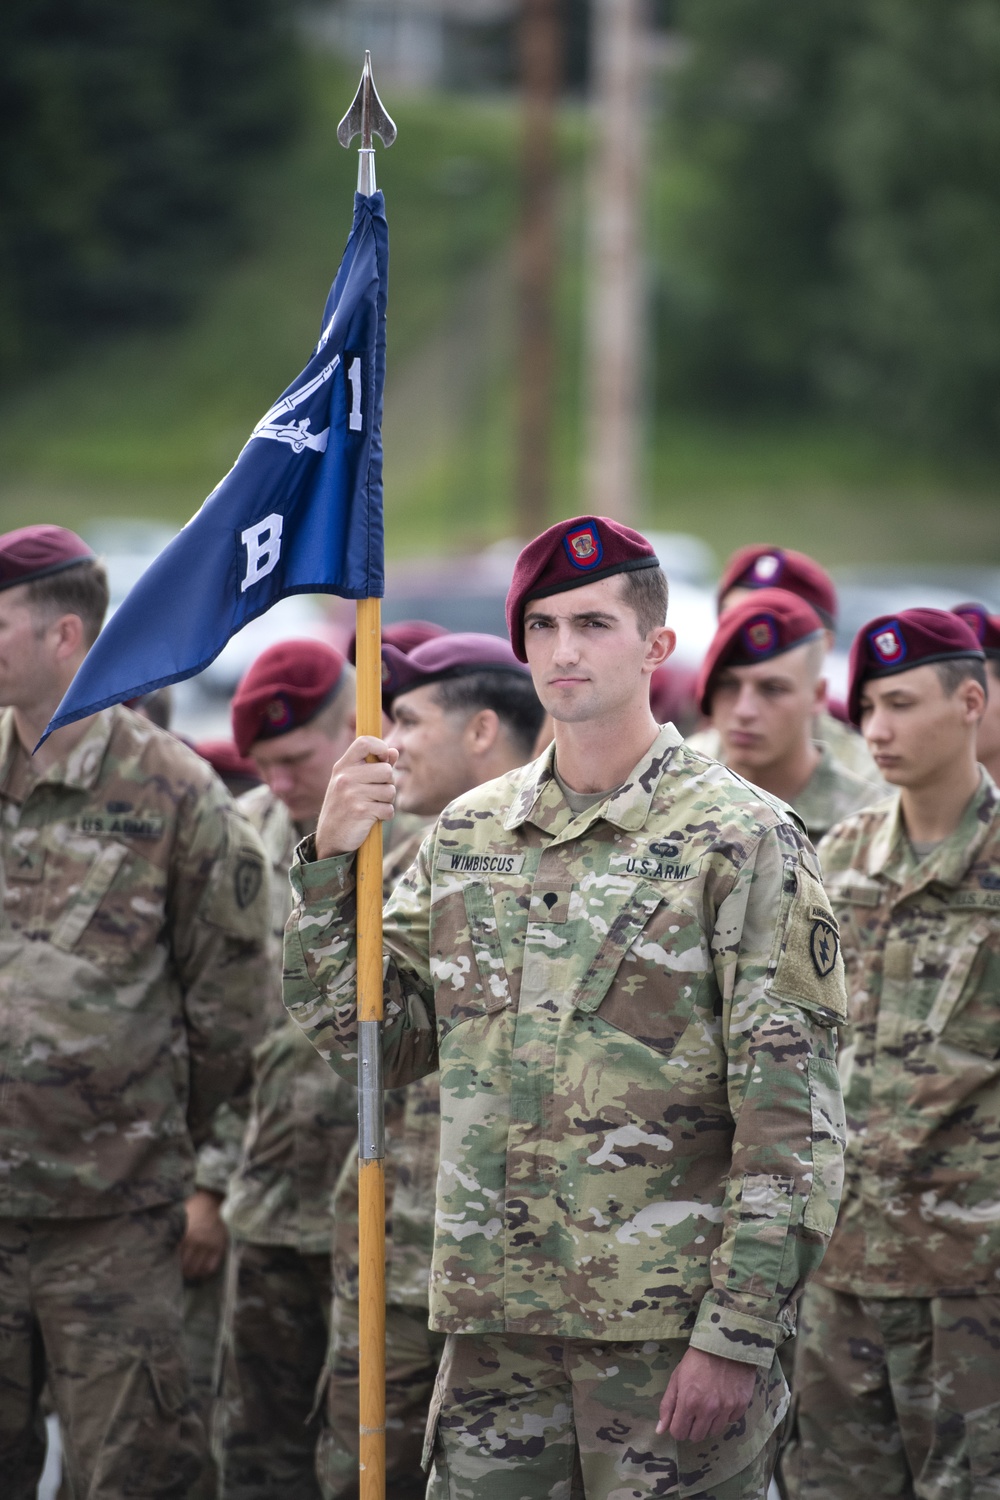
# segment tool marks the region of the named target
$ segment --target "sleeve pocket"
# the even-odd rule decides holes
[[[844,1182],[844,1151],[846,1144],[846,1122],[840,1082],[836,1066],[831,1060],[813,1056],[809,1060],[809,1087],[812,1123],[812,1161],[813,1177],[803,1216],[804,1227],[827,1236],[831,1235],[835,1226]]]

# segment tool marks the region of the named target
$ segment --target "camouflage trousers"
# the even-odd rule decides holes
[[[917,1299],[860,1299],[813,1284],[806,1288],[800,1310],[791,1437],[781,1459],[782,1490],[789,1497],[856,1500],[861,1496],[917,1497],[921,1500],[982,1500],[1000,1496],[1000,1297]]]
[[[225,1278],[225,1263],[217,1272],[201,1281],[183,1281],[183,1344],[193,1399],[206,1432],[211,1434],[218,1378],[219,1346]],[[210,1459],[211,1480],[210,1493],[214,1496],[216,1488],[214,1459]]]
[[[424,1458],[432,1464],[426,1500],[616,1500],[646,1500],[668,1496],[698,1497],[702,1500],[765,1500],[773,1465],[777,1428],[787,1408],[788,1392],[778,1361],[760,1372],[747,1416],[720,1438],[701,1443],[679,1442],[655,1432],[660,1400],[688,1341],[620,1343],[508,1335],[449,1335],[433,1397]]]
[[[45,1458],[40,1396],[45,1382],[60,1423],[66,1492],[88,1500],[119,1500],[132,1495],[148,1500],[186,1500],[202,1492],[208,1456],[206,1436],[191,1395],[182,1349],[182,1286],[178,1247],[185,1225],[183,1205],[170,1205],[127,1215],[73,1220],[0,1218],[0,1470],[4,1500],[33,1500]]]
[[[259,1245],[233,1240],[230,1245],[220,1347],[219,1396],[215,1407],[213,1449],[220,1476],[220,1497],[229,1500],[322,1500],[315,1467],[317,1442],[324,1420],[316,1397],[325,1368],[331,1295],[330,1255],[305,1255],[289,1247]]]
[[[445,1337],[429,1329],[426,1310],[391,1305],[386,1308],[386,1477],[389,1500],[422,1500],[427,1485],[421,1467],[421,1457],[430,1402]],[[319,1438],[317,1464],[324,1500],[354,1500],[358,1493],[359,1305],[338,1295],[334,1296],[326,1397],[327,1426]]]

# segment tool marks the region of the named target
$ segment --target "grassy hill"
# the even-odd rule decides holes
[[[260,174],[251,251],[225,267],[194,317],[180,328],[132,336],[82,354],[72,365],[0,400],[0,527],[45,517],[78,527],[96,515],[137,515],[183,522],[231,464],[254,422],[304,364],[349,226],[357,156],[336,146],[335,125],[351,96],[354,78],[327,59],[312,60],[310,124],[290,156]],[[387,98],[400,129],[397,144],[377,157],[390,223],[389,371],[385,421],[387,534],[390,553],[472,546],[511,532],[514,390],[512,234],[516,215],[517,115],[510,103],[454,98]],[[649,411],[646,516],[652,525],[701,533],[722,555],[741,542],[766,538],[806,548],[830,563],[889,561],[1000,561],[996,473],[938,464],[867,436],[816,421],[746,425]],[[566,122],[566,179],[562,199],[566,261],[562,283],[555,514],[579,509],[582,246],[581,120],[570,112]],[[654,159],[656,213],[670,212],[671,163]]]

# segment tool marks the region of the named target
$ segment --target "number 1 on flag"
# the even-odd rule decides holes
[[[351,395],[351,405],[348,422],[349,430],[354,431],[362,431],[361,392],[361,360],[360,356],[354,356],[350,361],[347,367],[347,377],[350,385]]]

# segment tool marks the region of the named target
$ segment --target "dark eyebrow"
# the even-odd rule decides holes
[[[598,610],[593,610],[585,612],[576,613],[569,617],[573,623],[595,620],[615,621],[618,617],[611,613]],[[556,617],[541,610],[534,609],[529,605],[525,615],[526,620],[531,618],[550,621]]]

